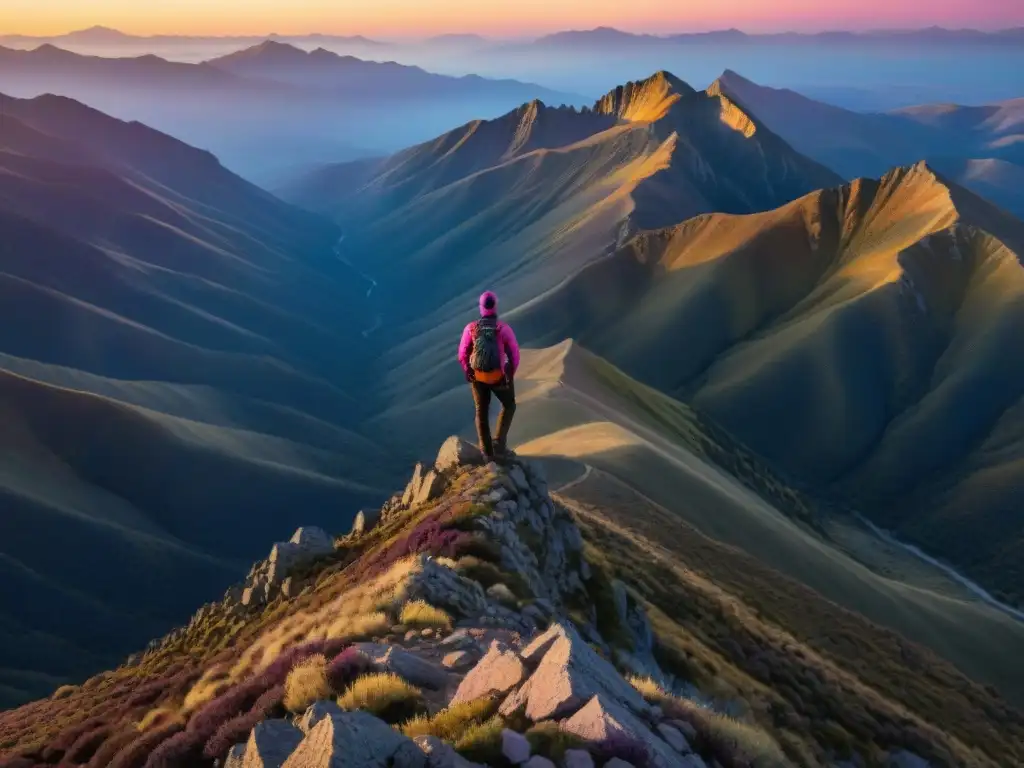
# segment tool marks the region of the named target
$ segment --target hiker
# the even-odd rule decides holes
[[[467,325],[462,335],[458,356],[467,381],[471,384],[475,407],[476,425],[480,449],[488,459],[505,454],[507,437],[516,408],[514,386],[514,377],[520,361],[519,347],[512,328],[497,318],[497,295],[487,290],[479,298],[480,319]],[[496,440],[492,443],[489,421],[489,410],[492,394],[497,398],[502,407],[498,420]]]

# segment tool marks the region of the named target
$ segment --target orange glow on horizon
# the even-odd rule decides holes
[[[997,0],[949,0],[940,4],[926,4],[913,0],[834,0],[826,5],[817,0],[692,0],[686,4],[670,0],[495,0],[378,0],[371,3],[341,0],[99,0],[2,0],[0,7],[0,34],[54,35],[99,24],[133,34],[248,35],[321,33],[378,36],[428,35],[452,32],[476,32],[493,35],[512,35],[609,26],[631,31],[665,33],[738,27],[747,31],[850,29],[939,25],[991,28],[1024,24],[1024,4]]]

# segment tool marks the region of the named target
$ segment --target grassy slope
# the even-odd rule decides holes
[[[819,192],[772,212],[741,217],[715,215],[696,218],[670,229],[641,234],[615,254],[590,265],[551,294],[510,314],[521,337],[549,344],[571,336],[641,380],[689,402],[777,466],[860,507],[883,524],[904,531],[993,586],[1020,598],[1017,546],[1022,530],[1012,511],[1020,495],[1017,439],[1024,372],[1017,357],[1002,354],[1022,323],[1024,276],[1017,255],[1024,240],[1020,223],[966,191],[945,183],[924,166],[894,171],[880,182],[860,181],[839,190]]]
[[[661,534],[665,542],[685,540],[690,526],[708,537],[743,551],[776,572],[811,587],[824,601],[833,601],[934,650],[978,680],[995,685],[1017,701],[1024,701],[1024,685],[1015,651],[1024,640],[1024,624],[987,605],[933,588],[935,583],[903,583],[877,575],[822,534],[814,518],[830,514],[722,432],[710,430],[689,408],[633,381],[577,346],[563,346],[530,355],[514,433],[521,453],[569,458],[601,469],[684,524],[683,528],[665,527]]]

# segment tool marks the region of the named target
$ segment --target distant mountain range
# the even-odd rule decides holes
[[[874,41],[879,42],[944,44],[956,43],[1017,44],[1024,40],[1024,26],[993,31],[971,29],[950,29],[937,26],[919,29],[874,30],[858,32],[837,30],[814,33],[787,32],[775,33],[747,33],[735,28],[702,32],[649,34],[629,32],[603,26],[588,30],[567,30],[544,35],[529,41],[531,45],[547,46],[570,45],[717,43],[730,42],[772,43],[817,42],[833,43]],[[270,34],[261,36],[241,35],[206,36],[184,35],[134,35],[104,26],[96,26],[59,35],[37,36],[14,34],[0,35],[0,45],[25,46],[47,42],[59,45],[63,43],[101,45],[133,44],[144,41],[152,43],[236,43],[243,46],[256,44],[265,39],[294,43],[328,43],[346,46],[386,47],[413,44],[463,45],[502,42],[496,39],[477,34],[442,34],[419,41],[403,42],[371,39],[361,35],[335,35],[316,33],[293,35]]]
[[[894,166],[910,164],[924,158],[943,173],[1020,217],[1024,219],[1024,188],[1019,183],[1024,170],[1024,98],[988,106],[928,105],[886,113],[858,113],[810,99],[792,90],[762,87],[734,72],[728,70],[712,85],[752,111],[796,148],[849,178],[881,175]]]
[[[513,80],[494,80],[474,76],[454,77],[429,73],[418,67],[340,56],[321,48],[309,52],[281,42],[264,41],[247,49],[199,63],[172,62],[154,55],[111,57],[78,54],[47,43],[28,51],[0,47],[0,92],[27,99],[47,92],[80,99],[124,119],[141,121],[215,152],[231,167],[263,182],[296,168],[391,151],[429,136],[480,113],[499,114],[530,99],[582,104],[586,99]],[[410,119],[393,121],[396,110],[404,110]]]

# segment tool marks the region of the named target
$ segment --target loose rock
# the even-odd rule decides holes
[[[502,746],[502,753],[510,762],[517,765],[525,762],[530,758],[531,752],[531,747],[529,742],[525,736],[515,731],[508,729],[504,729],[501,734]]]

